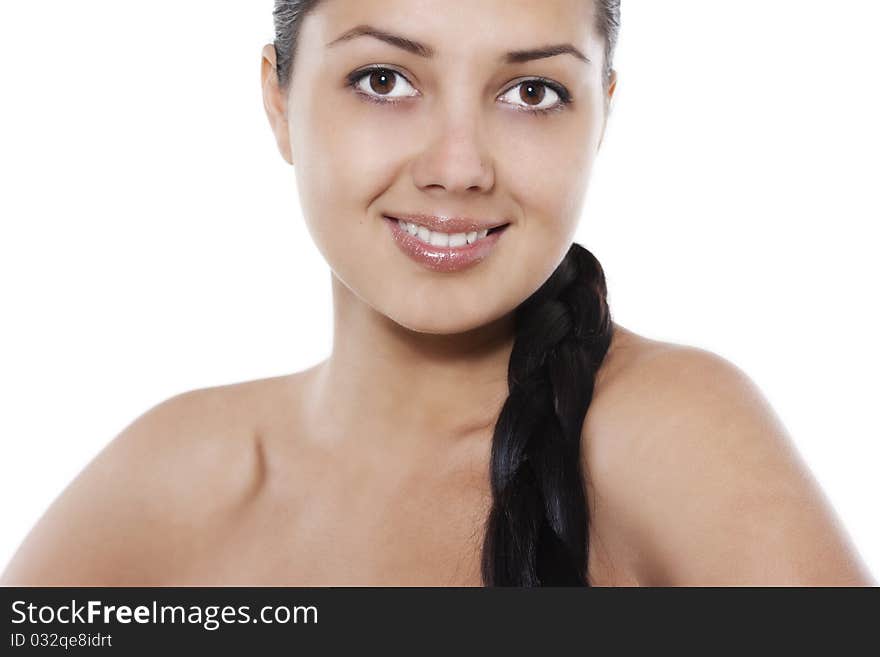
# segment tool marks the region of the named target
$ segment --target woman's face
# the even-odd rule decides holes
[[[303,20],[283,116],[272,121],[283,154],[294,166],[300,199],[311,236],[339,280],[372,308],[411,330],[433,333],[458,333],[487,324],[511,312],[551,275],[571,244],[605,123],[606,103],[602,88],[603,42],[594,30],[593,3],[586,0],[361,0],[325,0]],[[405,215],[474,218],[491,223],[510,222],[484,257],[451,272],[442,265],[450,260],[441,254],[426,264],[415,261],[397,245],[389,217]],[[421,44],[433,54],[413,52],[371,35],[339,37],[356,26],[365,26]],[[509,62],[507,52],[539,49],[568,43],[589,60],[567,53]]]

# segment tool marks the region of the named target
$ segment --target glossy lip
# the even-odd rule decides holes
[[[463,246],[455,247],[442,247],[429,245],[412,235],[400,226],[397,218],[383,215],[384,222],[388,225],[395,242],[402,251],[412,259],[430,270],[447,273],[461,271],[474,265],[486,258],[492,251],[506,229],[489,234],[485,238]],[[454,232],[468,232],[465,230],[457,230]],[[502,222],[494,225],[503,225],[507,222]]]
[[[422,214],[388,214],[382,216],[395,219],[400,219],[406,222],[418,224],[437,232],[443,232],[451,234],[487,230],[511,223],[505,220],[487,221],[469,217],[457,216],[442,216]]]

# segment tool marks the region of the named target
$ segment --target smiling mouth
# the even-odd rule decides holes
[[[446,273],[458,272],[470,268],[486,258],[493,252],[510,222],[478,231],[447,233],[432,231],[425,226],[408,222],[384,215],[384,221],[388,227],[393,240],[403,253],[422,266],[434,271]],[[468,226],[474,229],[474,223],[470,222]]]

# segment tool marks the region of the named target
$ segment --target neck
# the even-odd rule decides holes
[[[333,275],[334,332],[332,355],[316,367],[308,393],[308,407],[315,435],[337,444],[370,441],[369,447],[407,444],[419,447],[431,442],[455,440],[493,427],[507,394],[507,369],[514,338],[513,313],[464,333],[442,334],[422,333],[405,328],[363,302]]]

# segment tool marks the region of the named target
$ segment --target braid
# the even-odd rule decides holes
[[[583,485],[580,451],[582,425],[593,396],[595,376],[609,348],[612,335],[612,322],[606,299],[607,291],[603,268],[591,252],[575,242],[551,277],[515,310],[516,335],[508,369],[509,396],[502,407],[493,435],[490,474],[493,503],[487,522],[482,555],[482,575],[485,586],[589,586],[587,575],[589,514]]]

